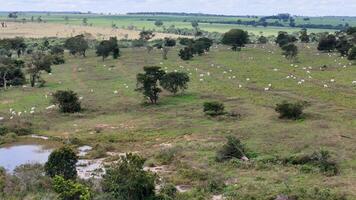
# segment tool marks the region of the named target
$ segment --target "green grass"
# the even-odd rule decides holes
[[[185,166],[221,176],[225,180],[238,180],[236,185],[230,185],[226,192],[237,191],[242,194],[251,194],[273,196],[285,190],[287,186],[291,188],[312,187],[330,188],[338,192],[356,196],[356,172],[355,141],[354,134],[356,130],[356,87],[352,83],[356,77],[356,66],[334,54],[318,54],[315,44],[305,45],[299,44],[300,53],[294,67],[282,56],[279,48],[273,45],[258,46],[249,46],[240,52],[233,52],[225,46],[216,46],[206,55],[194,57],[192,61],[184,62],[177,56],[179,48],[170,49],[168,60],[164,61],[159,50],[153,50],[149,55],[145,49],[137,48],[122,49],[122,56],[117,60],[108,59],[103,62],[90,51],[87,58],[77,58],[66,55],[66,64],[54,66],[52,75],[42,75],[47,82],[44,88],[12,88],[7,91],[1,91],[0,100],[0,115],[7,118],[4,124],[8,122],[9,109],[13,108],[17,111],[27,111],[35,105],[37,111],[34,116],[24,115],[21,119],[32,121],[38,134],[64,138],[78,138],[88,145],[110,144],[116,152],[136,151],[150,159],[159,152],[161,143],[170,143],[174,146],[181,146],[180,151],[170,165],[173,172],[164,176],[176,184],[189,184],[196,188],[199,183],[193,175],[183,175],[177,172]],[[323,148],[331,151],[333,156],[341,165],[341,174],[334,177],[327,177],[318,173],[314,174],[303,173],[297,167],[276,165],[271,165],[264,168],[236,168],[227,163],[223,164],[214,162],[215,151],[225,142],[226,135],[235,135],[250,149],[259,156],[286,156],[297,153],[318,151]],[[142,66],[155,65],[166,67],[168,71],[178,70],[192,73],[189,88],[185,93],[176,96],[163,92],[157,106],[144,105],[142,95],[134,91],[136,83],[136,74],[142,71]],[[46,99],[45,95],[60,89],[71,89],[83,97],[82,103],[85,110],[80,114],[69,115],[61,114],[54,110],[45,110],[47,106],[51,105],[50,98]],[[302,100],[310,102],[310,106],[306,108],[306,119],[299,121],[287,121],[278,119],[278,114],[274,111],[275,105],[283,100],[296,101]],[[240,119],[216,119],[205,116],[202,109],[203,102],[217,100],[225,103],[227,111],[234,111],[242,115]],[[95,126],[107,124],[101,133],[94,133]],[[325,64],[329,67],[325,72],[318,69]],[[298,76],[296,80],[285,78],[291,74]],[[269,84],[273,84],[270,91],[263,91]],[[301,85],[296,84],[300,79],[305,79],[305,83]],[[312,79],[308,78],[307,70],[311,72]],[[200,81],[200,74],[204,74],[204,81]],[[120,94],[114,94],[113,90],[118,90]],[[331,83],[330,79],[335,79],[335,83]],[[303,70],[304,66],[312,69]],[[116,66],[109,71],[111,65]],[[330,87],[324,88],[324,83]],[[237,88],[240,83],[242,88]]]

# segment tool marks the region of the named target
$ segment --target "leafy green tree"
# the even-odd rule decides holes
[[[351,48],[349,52],[348,59],[349,60],[356,60],[356,47],[355,46]]]
[[[192,21],[191,24],[194,29],[196,29],[200,26],[199,25],[198,21]]]
[[[235,51],[239,50],[240,48],[245,46],[245,44],[247,44],[249,40],[249,37],[248,32],[244,31],[240,29],[232,29],[223,35],[222,42],[223,44],[232,46],[232,49]]]
[[[60,148],[53,151],[49,156],[48,160],[45,164],[45,169],[46,175],[51,176],[49,177],[61,176],[65,179],[75,179],[77,175],[76,167],[77,161],[78,163],[78,158],[76,154],[73,149],[68,146],[64,146]]]
[[[77,96],[77,94],[72,91],[68,90],[69,91],[57,91],[57,92],[53,94],[53,103],[58,104],[61,112],[66,113],[71,113],[80,112],[81,110],[81,105]]]
[[[0,87],[4,87],[4,89],[7,89],[7,86],[10,85],[14,86],[23,85],[26,81],[24,73],[22,72],[22,68],[24,64],[25,63],[6,57],[0,57]]]
[[[164,46],[168,47],[172,47],[176,46],[176,40],[171,38],[165,38],[164,41]]]
[[[183,91],[188,88],[188,83],[190,80],[188,74],[184,72],[172,72],[165,74],[160,81],[161,86],[166,90],[174,94],[176,94],[179,90]]]
[[[347,39],[346,37],[341,37],[337,40],[335,48],[337,49],[337,50],[341,55],[342,56],[347,56],[349,51],[353,46]]]
[[[89,187],[87,187],[81,184],[71,180],[67,180],[61,176],[55,176],[53,180],[53,188],[55,192],[59,194],[59,199],[62,200],[88,200],[92,199],[92,195],[90,190]]]
[[[163,22],[161,20],[157,20],[156,22],[155,20],[155,26],[159,27],[163,26]]]
[[[298,48],[295,44],[291,43],[287,44],[283,46],[282,47],[283,53],[282,53],[287,59],[291,60],[295,58],[297,56],[298,52]]]
[[[113,37],[108,40],[101,41],[97,47],[96,48],[96,53],[98,56],[102,56],[103,62],[105,58],[106,58],[111,54],[112,54],[114,59],[117,59],[120,55],[120,51],[118,46],[117,39],[116,37]]]
[[[302,43],[309,43],[310,41],[309,34],[308,36],[307,29],[302,29],[302,32],[301,30],[299,38]]]
[[[297,41],[297,38],[295,36],[291,35],[290,36],[287,32],[281,31],[278,34],[278,35],[276,39],[276,43],[281,47],[289,43],[292,43]]]
[[[148,67],[144,67],[144,69],[145,73],[141,73],[137,74],[137,86],[136,91],[142,92],[144,96],[148,98],[152,104],[156,104],[158,100],[159,96],[159,94],[162,90],[159,88],[158,83],[165,74],[165,73],[160,67],[154,66],[146,66]]]
[[[346,31],[347,34],[350,35],[354,35],[352,34],[356,33],[356,26],[354,27],[349,27]]]
[[[202,45],[205,51],[209,51],[211,46],[213,45],[213,40],[210,39],[205,37],[202,37],[194,41],[196,42],[200,42]]]
[[[137,155],[131,154],[126,154],[126,156],[122,156],[119,162],[106,169],[106,173],[103,177],[102,185],[104,192],[110,193],[115,199],[122,200],[143,200],[154,199],[155,195],[155,181],[156,177],[150,173],[143,170],[143,166],[145,161],[144,159]]]
[[[89,47],[88,41],[85,39],[84,35],[77,35],[77,36],[69,38],[65,41],[64,47],[67,48],[72,55],[80,54],[81,55],[84,57],[86,56],[86,52]]]
[[[27,65],[27,70],[30,75],[30,79],[31,87],[34,87],[37,81],[41,79],[40,75],[42,71],[45,71],[49,73],[51,72],[51,66],[53,63],[53,59],[51,55],[45,54],[42,52],[37,52],[33,53],[31,58]]]
[[[55,45],[50,48],[50,52],[52,56],[53,60],[53,64],[56,65],[62,64],[65,63],[64,54],[64,49],[63,47],[59,45]]]
[[[336,47],[336,45],[337,41],[335,36],[331,34],[330,34],[326,36],[325,36],[322,38],[320,40],[318,44],[317,50],[318,49],[320,51],[333,51]]]
[[[268,40],[265,36],[260,36],[258,39],[258,43],[261,44],[265,44],[269,41]]]
[[[188,60],[192,59],[194,55],[193,54],[193,49],[190,47],[184,47],[184,48],[180,50],[179,55],[182,60]]]

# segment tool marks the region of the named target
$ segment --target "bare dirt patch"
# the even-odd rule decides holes
[[[138,39],[140,31],[121,29],[115,29],[107,27],[94,27],[88,26],[70,25],[47,23],[24,23],[8,22],[6,28],[0,28],[0,38],[12,38],[16,37],[33,38],[56,37],[61,38],[65,38],[81,34],[91,35],[95,38],[100,39],[106,39],[110,37],[115,37],[115,36],[119,39]],[[163,38],[168,37],[175,38],[179,37],[178,35],[170,34],[159,33],[155,33],[155,39]]]

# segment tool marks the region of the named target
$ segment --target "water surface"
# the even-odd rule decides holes
[[[43,146],[39,145],[20,145],[16,146],[6,147],[0,148],[0,166],[5,168],[8,172],[13,172],[14,169],[18,166],[25,164],[32,164],[37,163],[44,164],[47,160],[52,150],[50,149],[43,149]]]

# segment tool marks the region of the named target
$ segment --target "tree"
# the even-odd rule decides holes
[[[53,188],[55,192],[59,194],[59,199],[62,200],[90,200],[92,195],[89,188],[79,183],[77,183],[71,180],[67,180],[61,176],[55,176],[53,180]]]
[[[46,175],[51,176],[49,177],[61,176],[65,179],[75,179],[77,175],[76,167],[77,161],[78,163],[78,158],[76,154],[73,149],[68,146],[64,146],[60,148],[55,150],[49,155],[48,160],[45,164],[45,169]]]
[[[102,183],[103,191],[111,194],[115,199],[126,200],[143,200],[154,199],[155,195],[155,176],[149,172],[144,171],[143,167],[145,160],[138,155],[130,154],[126,154],[126,156],[121,156],[120,161],[110,167],[106,169],[106,173],[103,177]]]
[[[341,55],[342,56],[347,56],[349,51],[353,46],[347,39],[346,37],[341,37],[337,40],[335,48],[337,49],[337,50]]]
[[[213,44],[213,40],[210,39],[205,37],[201,37],[203,38],[200,38],[196,40],[195,39],[195,43],[201,43],[202,47],[205,51],[210,51],[210,48]]]
[[[245,44],[247,44],[249,40],[249,36],[247,32],[240,29],[233,29],[223,35],[222,42],[223,44],[232,46],[232,49],[235,51],[239,50],[240,48],[245,46]]]
[[[22,61],[13,60],[13,59],[6,57],[0,57],[0,87],[2,87],[7,90],[7,86],[10,85],[14,86],[23,85],[26,81],[25,76],[22,71],[24,64]]]
[[[194,29],[196,29],[200,26],[199,25],[198,21],[192,21],[191,24]]]
[[[261,44],[265,44],[269,41],[268,40],[265,36],[260,36],[258,39],[258,43]]]
[[[63,47],[59,45],[55,45],[50,48],[50,52],[52,56],[53,60],[53,64],[56,65],[62,64],[65,63],[64,54],[64,49]]]
[[[295,44],[291,43],[287,44],[283,46],[282,47],[283,53],[282,53],[287,59],[291,60],[295,58],[297,56],[298,52],[298,48]]]
[[[158,81],[165,75],[165,73],[160,67],[152,66],[146,66],[148,67],[144,67],[144,69],[145,73],[141,73],[137,74],[137,86],[136,91],[142,92],[144,96],[148,98],[152,104],[156,104],[158,100],[159,96],[159,94],[162,90],[160,89],[158,85]]]
[[[276,39],[276,43],[281,47],[289,43],[292,43],[297,41],[297,38],[295,36],[289,35],[287,32],[281,31],[278,34],[278,35]]]
[[[157,20],[156,22],[155,20],[155,26],[159,27],[163,26],[163,22],[161,20]]]
[[[180,50],[179,55],[182,60],[189,60],[193,58],[193,51],[191,47],[184,47],[184,48]]]
[[[86,56],[86,51],[89,47],[88,43],[84,36],[85,35],[77,35],[77,36],[69,38],[65,41],[64,47],[67,48],[72,55],[80,54],[81,55],[84,57]]]
[[[139,35],[140,35],[140,39],[146,41],[146,42],[153,38],[155,35],[152,31],[141,31]]]
[[[166,90],[174,94],[176,94],[179,90],[183,91],[188,88],[188,85],[187,85],[190,80],[188,74],[184,72],[171,72],[166,74],[165,74],[160,82],[161,86]]]
[[[18,13],[16,12],[12,12],[8,14],[8,18],[11,18],[16,20],[18,17]]]
[[[176,46],[176,40],[171,38],[165,38],[164,41],[164,46],[168,47],[172,47]]]
[[[23,38],[19,37],[14,37],[16,38],[8,39],[4,39],[0,40],[0,48],[4,49],[10,53],[12,54],[11,52],[12,50],[16,52],[16,53],[19,58],[24,51],[25,53],[25,50],[27,46]]]
[[[40,74],[42,71],[46,71],[47,73],[51,73],[52,57],[53,56],[45,54],[41,52],[35,52],[32,56],[28,64],[27,65],[27,70],[30,75],[30,79],[31,87],[34,87],[37,81],[41,79]]]
[[[80,112],[81,110],[81,105],[77,96],[77,94],[72,91],[68,90],[69,91],[57,91],[57,92],[53,94],[53,103],[58,104],[61,112],[66,113],[71,113]]]
[[[349,60],[356,60],[356,47],[355,46],[351,48],[349,52],[348,59]]]
[[[336,43],[337,41],[335,36],[331,34],[327,35],[327,36],[320,39],[317,49],[320,51],[333,51],[335,48],[336,47]]]
[[[356,26],[354,27],[349,27],[346,31],[347,34],[350,35],[354,35],[352,34],[356,33]]]
[[[310,39],[307,32],[307,29],[302,29],[302,32],[301,30],[299,38],[301,42],[305,43],[309,43],[310,41]]]
[[[120,55],[120,51],[118,46],[117,39],[116,37],[113,37],[108,40],[101,41],[97,47],[96,48],[96,53],[98,56],[102,56],[103,62],[106,57],[107,57],[111,54],[112,54],[114,59],[117,59]]]
[[[84,26],[87,26],[88,24],[88,19],[87,18],[83,18],[83,20],[82,21]]]

